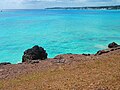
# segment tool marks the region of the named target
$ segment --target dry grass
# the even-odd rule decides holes
[[[75,60],[72,64],[68,65],[65,64],[61,65],[60,65],[56,68],[48,68],[48,70],[42,71],[38,71],[27,74],[22,75],[16,78],[12,78],[7,80],[1,80],[0,83],[0,90],[120,90],[120,56],[116,55],[113,55],[108,58],[106,57],[102,57],[96,60],[92,60],[83,62],[75,62]],[[112,57],[114,58],[111,58]]]

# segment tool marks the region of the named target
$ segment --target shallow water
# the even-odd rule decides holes
[[[21,58],[23,54],[24,50],[25,50],[32,47],[32,46],[37,45],[41,46],[45,48],[50,58],[56,56],[57,54],[74,53],[72,54],[89,53],[94,53],[99,50],[107,47],[107,44],[114,41],[120,44],[120,11],[97,10],[5,10],[2,12],[0,12],[0,62],[7,62],[16,63],[21,62]]]

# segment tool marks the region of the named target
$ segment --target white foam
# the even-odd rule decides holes
[[[108,46],[100,45],[95,45],[95,48],[102,49],[106,49],[107,47]]]

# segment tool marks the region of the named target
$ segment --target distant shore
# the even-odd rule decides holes
[[[116,5],[114,6],[98,6],[84,7],[57,7],[45,8],[46,9],[78,9],[83,10],[86,9],[84,10],[89,9],[87,10],[91,9],[95,10],[93,9],[102,10],[120,10],[120,5]]]

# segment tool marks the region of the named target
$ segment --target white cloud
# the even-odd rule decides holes
[[[0,2],[0,8],[42,8],[46,7],[61,6],[87,6],[88,4],[88,6],[92,5],[90,6],[95,5],[93,6],[102,5],[111,5],[120,4],[120,0],[3,0],[1,1]]]

